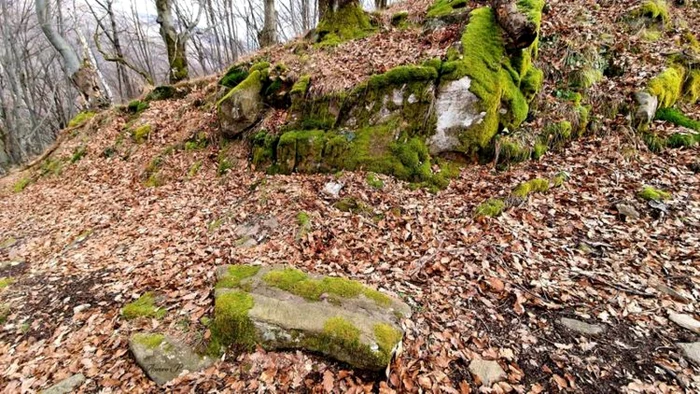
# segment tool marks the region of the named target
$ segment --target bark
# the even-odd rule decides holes
[[[178,34],[174,23],[171,0],[156,0],[156,5],[158,16],[157,21],[160,26],[160,34],[165,43],[167,51],[169,66],[169,82],[173,84],[189,78],[188,61],[187,61],[185,44],[186,40]]]
[[[258,38],[259,44],[261,48],[273,45],[278,43],[278,39],[276,30],[277,22],[277,13],[275,9],[274,0],[265,0],[264,5],[264,23],[263,28],[260,32]]]
[[[97,108],[107,106],[110,102],[104,90],[100,85],[98,80],[95,66],[85,59],[81,62],[76,53],[64,38],[53,29],[50,21],[48,4],[46,0],[35,0],[36,12],[43,33],[54,48],[61,56],[63,60],[66,74],[78,90],[89,108]]]
[[[379,10],[387,8],[387,0],[375,0],[375,7],[378,11]]]
[[[492,7],[495,11],[497,21],[504,30],[505,34],[506,45],[509,50],[526,48],[532,44],[537,37],[537,26],[523,13],[517,8],[517,0],[491,0]]]

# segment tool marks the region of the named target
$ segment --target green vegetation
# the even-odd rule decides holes
[[[511,195],[522,198],[526,198],[529,194],[533,193],[544,192],[548,191],[550,187],[550,182],[546,179],[538,178],[519,184],[511,193]]]
[[[0,290],[2,290],[9,286],[9,285],[13,283],[13,279],[12,278],[4,277],[0,277]]]
[[[406,27],[408,20],[409,13],[406,11],[400,11],[392,15],[391,20],[391,25],[395,27],[400,28]]]
[[[200,132],[186,141],[185,140],[184,149],[185,151],[189,151],[200,150],[206,148],[208,144],[208,140],[207,136],[205,132]]]
[[[383,357],[390,360],[391,354],[394,348],[402,339],[403,335],[401,331],[386,323],[380,323],[374,325],[373,329],[376,340]]]
[[[297,223],[299,226],[299,237],[301,237],[311,230],[311,221],[310,217],[307,213],[302,211],[297,214]]]
[[[671,107],[681,98],[683,87],[684,68],[676,66],[674,67],[669,67],[649,82],[648,89],[649,93],[657,97],[659,101],[659,108]]]
[[[639,197],[645,200],[650,201],[655,201],[659,202],[665,200],[671,199],[673,195],[669,192],[662,190],[649,186],[644,186],[638,194]]]
[[[635,11],[637,16],[643,16],[664,23],[664,24],[668,22],[670,16],[668,6],[665,0],[645,0],[637,11]]]
[[[87,153],[87,149],[85,145],[81,145],[81,146],[75,149],[71,157],[70,162],[74,163],[81,160]]]
[[[307,92],[310,85],[311,79],[310,75],[304,75],[291,87],[290,94],[297,97],[304,96]]]
[[[215,317],[211,327],[212,336],[209,346],[209,354],[219,355],[223,349],[235,344],[238,350],[244,351],[252,349],[256,342],[256,332],[253,324],[248,316],[248,312],[254,307],[254,300],[251,295],[241,291],[233,290],[224,293],[217,296],[215,302]]]
[[[7,320],[7,318],[11,312],[11,308],[6,304],[0,304],[0,324],[4,324]]]
[[[64,160],[60,158],[55,158],[47,157],[42,163],[40,167],[39,176],[41,177],[55,175],[60,175],[63,170]]]
[[[384,186],[384,182],[376,176],[378,175],[376,174],[371,172],[367,174],[366,179],[367,184],[371,187],[375,189],[381,190]]]
[[[690,70],[687,76],[683,89],[684,95],[684,99],[691,104],[695,104],[696,102],[700,101],[700,70]],[[700,50],[697,51],[700,53]]]
[[[149,106],[148,102],[138,100],[134,100],[128,103],[127,107],[128,111],[134,114],[137,114],[147,109]]]
[[[373,210],[363,202],[354,197],[349,196],[341,199],[334,203],[334,207],[339,210],[343,212],[350,212],[355,214],[360,213],[368,213]]]
[[[316,31],[319,37],[319,45],[324,46],[335,46],[345,41],[364,37],[374,32],[375,29],[370,22],[368,15],[364,12],[359,4],[351,2],[343,6],[333,12],[327,12],[325,16],[320,20],[317,26]]]
[[[242,265],[232,265],[228,267],[226,275],[221,278],[216,284],[216,288],[234,288],[239,287],[242,281],[248,278],[255,276],[260,270],[260,266]]]
[[[18,193],[24,190],[27,186],[33,182],[32,178],[28,176],[24,176],[26,177],[23,177],[18,180],[13,184],[12,189],[15,193]]]
[[[68,127],[76,127],[82,125],[95,116],[95,112],[88,111],[84,111],[79,113],[69,121]]]
[[[191,178],[195,176],[199,173],[200,170],[202,165],[202,161],[200,160],[196,160],[189,168],[187,174],[188,177]]]
[[[439,18],[447,15],[451,13],[456,10],[465,9],[468,5],[468,0],[437,0],[428,8],[427,17],[430,18]]]
[[[219,82],[220,85],[230,88],[234,88],[236,86],[248,77],[249,73],[247,69],[241,65],[235,65],[230,67],[224,75]]]
[[[233,95],[243,91],[247,91],[247,90],[260,92],[263,87],[263,78],[264,76],[261,71],[257,69],[253,70],[253,67],[260,66],[257,64],[251,68],[250,74],[247,77],[247,78],[239,83],[233,88],[223,97],[217,102],[217,107],[220,107],[223,102],[229,100]],[[264,63],[267,64],[269,67],[269,63]],[[265,72],[265,69],[261,70]]]
[[[136,128],[131,131],[131,136],[135,143],[140,144],[147,140],[151,132],[151,128],[150,124],[144,124]]]
[[[153,317],[159,319],[165,316],[167,310],[157,307],[156,308],[154,293],[148,292],[143,294],[140,298],[126,305],[122,309],[122,315],[128,320],[129,320],[141,317]]]
[[[493,199],[493,198],[484,202],[478,206],[475,211],[475,217],[495,217],[501,214],[505,210],[506,206],[504,201],[500,199]]]
[[[269,285],[283,290],[299,296],[311,301],[321,301],[321,295],[325,294],[332,298],[330,300],[338,302],[338,298],[353,298],[357,297],[361,294],[372,300],[377,304],[381,306],[387,306],[391,304],[391,299],[387,296],[377,291],[364,286],[359,282],[342,278],[334,277],[325,277],[319,280],[311,278],[306,274],[301,271],[290,268],[279,270],[274,270],[267,273],[263,276],[263,280]]]
[[[178,94],[177,90],[174,86],[166,85],[156,86],[151,92],[149,92],[145,99],[146,102],[150,101],[154,101],[165,100],[170,99],[174,97]]]
[[[138,333],[133,335],[133,340],[138,343],[149,349],[154,349],[160,346],[164,342],[165,338],[164,334],[148,333]]]

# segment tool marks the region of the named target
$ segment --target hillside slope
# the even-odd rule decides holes
[[[201,349],[208,345],[216,268],[224,264],[286,264],[310,272],[351,278],[402,298],[415,310],[412,318],[404,321],[403,351],[391,364],[388,377],[356,370],[317,355],[301,352],[230,353],[211,367],[176,379],[165,389],[176,392],[477,392],[482,384],[468,368],[474,359],[496,360],[506,374],[492,392],[700,392],[700,366],[676,344],[700,342],[700,333],[673,322],[677,313],[699,321],[700,277],[700,166],[696,124],[655,119],[645,131],[632,128],[633,95],[669,66],[668,54],[691,50],[700,22],[700,8],[670,6],[662,25],[633,25],[625,19],[644,2],[631,0],[602,2],[550,1],[543,18],[537,65],[544,73],[544,84],[531,105],[529,118],[516,130],[498,134],[528,147],[527,160],[500,160],[477,164],[460,156],[460,166],[443,190],[429,190],[386,175],[359,171],[324,174],[268,174],[251,164],[251,139],[222,139],[215,101],[220,75],[189,83],[185,97],[150,101],[147,108],[117,108],[97,114],[67,131],[54,152],[33,167],[0,179],[0,279],[0,316],[0,385],[6,393],[39,391],[79,372],[86,377],[80,392],[159,392],[129,354],[127,340],[134,331],[163,331]],[[394,67],[446,55],[451,42],[460,37],[463,26],[456,23],[423,36],[419,27],[383,32],[328,48],[308,47],[318,96],[350,87]],[[533,159],[534,144],[548,125],[569,122],[582,104],[590,108],[590,124],[580,138],[569,138]],[[165,316],[127,320],[121,310],[126,304],[151,291]],[[380,17],[388,23],[394,13],[408,9],[408,20],[422,21],[431,2],[396,3]],[[300,41],[253,55],[275,63],[304,43]],[[595,325],[604,331],[589,335],[566,327],[566,317]],[[689,119],[700,120],[697,101],[680,100],[675,107]],[[268,113],[262,122],[268,131],[288,119],[284,109]],[[677,135],[691,135],[688,144],[649,143]],[[329,181],[344,184],[337,197],[323,191]],[[596,68],[602,52],[611,54],[605,70]],[[670,194],[654,197],[647,186]],[[257,224],[259,228],[250,238],[242,234]],[[464,2],[470,10],[485,2]],[[283,61],[294,72],[294,61]]]

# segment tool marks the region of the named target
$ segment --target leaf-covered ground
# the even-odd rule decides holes
[[[0,261],[23,261],[0,268],[0,276],[14,279],[0,294],[0,303],[11,306],[9,314],[0,328],[0,385],[6,393],[33,392],[78,372],[87,376],[82,392],[158,392],[129,355],[126,338],[134,331],[163,330],[196,346],[209,339],[205,318],[213,314],[214,268],[224,263],[287,264],[313,272],[352,278],[404,298],[416,311],[405,323],[404,351],[393,363],[388,377],[357,372],[318,356],[299,352],[263,352],[227,356],[209,369],[181,377],[166,388],[174,392],[365,392],[477,392],[478,385],[466,367],[476,357],[497,360],[509,375],[493,392],[692,392],[700,390],[700,369],[683,356],[674,343],[700,341],[700,336],[676,325],[667,318],[670,310],[700,317],[696,306],[700,295],[700,176],[689,168],[699,160],[700,147],[651,154],[620,117],[603,121],[604,127],[561,150],[499,172],[488,165],[467,165],[447,189],[434,194],[381,175],[383,189],[368,186],[367,174],[269,176],[249,168],[245,143],[218,143],[214,113],[199,106],[206,93],[198,90],[183,100],[155,102],[134,122],[152,125],[150,135],[139,145],[123,130],[130,117],[112,112],[101,114],[63,144],[50,159],[55,163],[0,179]],[[597,9],[588,2],[553,2],[543,33],[581,45],[589,28],[593,38],[599,25],[570,13],[621,14],[632,2],[615,2]],[[474,219],[475,207],[491,197],[505,198],[517,184],[533,178],[551,178],[563,170],[571,177],[560,187],[535,195],[496,218]],[[620,96],[655,73],[662,60],[644,62],[648,54],[623,50],[631,65],[650,64],[650,70],[636,66],[617,82],[606,79],[597,86]],[[119,309],[149,290],[167,312],[163,319],[124,320]],[[272,217],[280,224],[263,234],[258,246],[243,248],[235,228]],[[330,181],[345,183],[339,198],[355,197],[369,208],[358,213],[341,212],[321,189]],[[597,336],[582,336],[559,325],[562,316],[602,325],[607,331]],[[664,204],[650,204],[636,196],[645,184],[671,192],[673,197]],[[541,101],[553,100],[558,82],[551,70]],[[312,229],[299,238],[298,213],[309,213]],[[622,218],[617,207],[620,202],[633,207],[640,213],[639,219]],[[562,59],[566,46],[543,49],[543,59]],[[39,177],[17,193],[12,189],[31,174]],[[183,145],[203,131],[209,144]],[[655,122],[654,130],[675,128],[671,124]],[[576,20],[581,29],[572,29],[565,21]],[[686,113],[698,119],[698,109],[690,107]],[[230,168],[219,176],[222,161]],[[150,178],[160,187],[147,187]]]

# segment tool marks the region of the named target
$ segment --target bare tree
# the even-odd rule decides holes
[[[49,5],[46,0],[35,0],[36,13],[41,29],[48,40],[54,48],[62,57],[66,74],[70,79],[81,94],[88,107],[92,108],[103,107],[110,103],[109,97],[100,85],[95,65],[90,62],[87,56],[81,61],[75,51],[66,40],[64,37],[54,30],[50,20]]]

